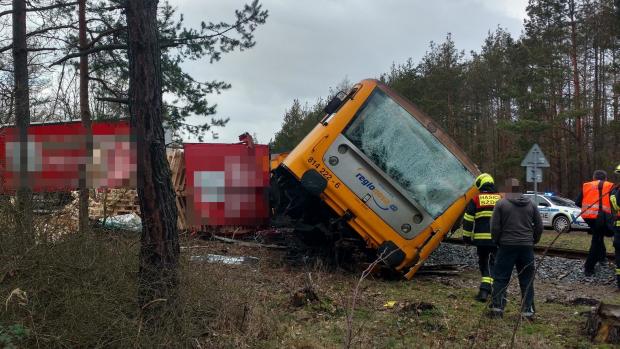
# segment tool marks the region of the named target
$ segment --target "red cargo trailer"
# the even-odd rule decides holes
[[[248,142],[240,144],[189,143],[184,145],[185,168],[186,174],[186,186],[185,190],[187,203],[188,225],[193,227],[208,226],[254,226],[266,224],[269,217],[268,191],[269,181],[269,149],[267,145],[259,145]]]
[[[111,188],[136,186],[136,164],[135,147],[132,141],[129,122],[125,120],[119,121],[97,121],[92,123],[93,139],[93,158],[87,162],[86,152],[85,131],[80,121],[34,124],[28,128],[28,170],[30,174],[30,187],[36,192],[72,190],[78,188],[79,172],[79,164],[86,164],[88,172],[87,185],[91,188],[107,187]],[[16,127],[1,127],[0,132],[0,178],[2,182],[0,192],[12,192],[18,187],[20,146]]]

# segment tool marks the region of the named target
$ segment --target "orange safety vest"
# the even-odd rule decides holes
[[[602,192],[600,194],[598,189],[600,184],[598,179],[594,181],[583,183],[582,193],[583,193],[582,205],[581,209],[582,213],[581,217],[585,219],[596,219],[599,212],[599,207],[601,207],[604,212],[611,213],[611,204],[609,199],[609,195],[614,183],[603,181]],[[599,203],[599,195],[602,195],[602,202]]]

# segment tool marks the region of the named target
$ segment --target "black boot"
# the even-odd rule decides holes
[[[531,307],[526,307],[526,308],[522,310],[521,314],[522,318],[527,319],[525,320],[533,321],[535,316],[535,310],[533,306],[529,306]]]
[[[475,299],[480,302],[487,302],[487,301],[489,297],[490,293],[488,290],[484,289],[481,288],[478,293]]]
[[[495,307],[491,307],[488,311],[486,315],[487,315],[487,317],[494,319],[503,317],[503,309]]]

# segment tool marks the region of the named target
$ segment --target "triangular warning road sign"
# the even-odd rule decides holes
[[[539,144],[534,144],[525,157],[521,163],[521,167],[550,167],[550,165],[544,154],[538,145]]]

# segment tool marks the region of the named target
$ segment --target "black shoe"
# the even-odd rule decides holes
[[[584,273],[585,277],[590,277],[594,276],[594,271],[592,270],[584,270]]]
[[[535,316],[535,311],[533,307],[530,307],[530,308],[523,310],[521,313],[522,318],[523,318],[529,321],[533,321]]]
[[[480,302],[487,302],[487,301],[489,297],[489,291],[485,289],[480,289],[478,293],[474,299]]]
[[[499,318],[503,318],[503,309],[499,308],[495,308],[494,307],[490,308],[486,315],[490,318],[495,319]]]

